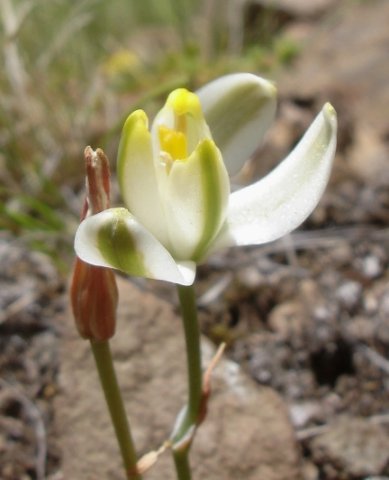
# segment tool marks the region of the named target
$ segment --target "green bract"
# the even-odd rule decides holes
[[[316,206],[328,181],[336,146],[336,113],[331,105],[326,104],[297,146],[283,162],[262,180],[231,194],[228,174],[237,172],[258,146],[274,116],[276,91],[272,83],[251,74],[233,74],[215,80],[198,91],[197,95],[181,88],[172,92],[150,128],[146,114],[139,109],[130,115],[124,125],[118,156],[118,178],[123,199],[128,209],[112,208],[83,220],[77,232],[75,242],[76,253],[83,260],[91,264],[115,268],[132,275],[164,280],[189,286],[194,280],[196,264],[211,252],[228,246],[258,244],[275,240],[299,226]]]

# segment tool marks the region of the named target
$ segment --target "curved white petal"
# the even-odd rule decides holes
[[[146,228],[165,245],[168,239],[165,219],[162,204],[160,200],[159,188],[155,169],[151,139],[148,129],[148,123],[147,116],[141,109],[132,113],[127,119],[124,125],[119,146],[117,165],[117,174],[122,197],[127,207]]]
[[[203,140],[190,157],[182,161],[175,161],[168,176],[164,196],[166,211],[166,218],[169,226],[170,244],[175,258],[196,260],[201,257],[210,242],[214,239],[225,219],[230,189],[228,173],[225,168],[220,152],[212,140]]]
[[[237,173],[243,165],[260,145],[267,130],[274,118],[276,107],[276,87],[270,82],[253,74],[245,73],[225,75],[209,83],[196,92],[200,100],[206,121],[211,131],[212,136],[216,144],[222,153],[225,164],[230,175]]]
[[[117,269],[130,275],[139,276],[171,282],[183,285],[192,285],[195,275],[195,262],[176,262],[159,241],[152,235],[124,208],[112,208],[87,218],[80,224],[75,237],[75,251],[79,258],[90,264]]]
[[[254,184],[234,193],[230,197],[230,203],[226,222],[221,233],[212,247],[212,250],[233,245],[253,245],[269,242],[277,239],[295,229],[303,222],[316,206],[320,199],[328,181],[335,152],[337,123],[335,110],[330,104],[326,104],[321,111],[296,147],[283,162],[264,178]]]

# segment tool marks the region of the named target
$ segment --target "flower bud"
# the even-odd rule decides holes
[[[118,292],[114,273],[111,269],[88,264],[77,258],[74,269],[70,293],[73,313],[78,331],[83,338],[98,341],[107,340],[112,337],[115,331],[116,319],[116,312],[118,300]],[[84,154],[86,166],[86,179],[87,195],[81,216],[81,220],[91,214],[96,214],[109,208],[110,179],[109,162],[103,151],[99,149],[93,151],[91,147],[87,147]]]
[[[71,300],[73,313],[78,331],[83,338],[97,341],[106,340],[112,337],[115,332],[116,316],[116,312],[118,300],[118,293],[114,272],[107,268],[90,265],[77,258],[75,264],[71,289]]]

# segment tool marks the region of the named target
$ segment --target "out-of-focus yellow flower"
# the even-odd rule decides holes
[[[122,75],[131,74],[136,73],[140,69],[141,65],[140,59],[135,53],[130,50],[123,49],[116,52],[109,56],[103,66],[103,72],[110,78],[115,78]]]

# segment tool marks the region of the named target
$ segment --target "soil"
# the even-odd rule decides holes
[[[215,343],[228,342],[226,357],[239,365],[252,384],[266,405],[264,391],[270,391],[275,404],[280,401],[289,416],[292,435],[285,433],[291,466],[299,464],[300,476],[303,480],[368,479],[389,478],[389,121],[387,115],[389,92],[387,53],[389,44],[387,24],[389,3],[385,0],[366,2],[342,2],[309,18],[294,13],[285,28],[309,45],[292,68],[280,73],[278,82],[281,98],[278,120],[265,145],[237,181],[256,179],[274,165],[296,141],[325,100],[330,99],[340,115],[339,147],[332,180],[320,205],[299,231],[278,242],[258,248],[232,250],[213,257],[199,271],[198,289],[201,327],[204,334]],[[66,279],[62,278],[46,256],[26,250],[22,240],[3,233],[0,238],[0,374],[0,478],[6,480],[78,478],[64,475],[69,437],[63,422],[69,398],[62,379],[78,368],[87,377],[87,354],[69,332],[69,323],[65,321],[67,309]],[[136,300],[159,310],[161,301],[174,306],[176,301],[171,289],[163,285],[138,281]],[[219,457],[219,462],[235,472],[233,478],[290,479],[299,477],[282,473],[273,477],[270,469],[248,474]],[[137,433],[145,450],[148,437],[158,442],[162,437],[153,430],[147,438]],[[87,410],[77,410],[77,400],[72,399],[72,413],[80,418]],[[234,428],[248,429],[251,421],[242,415],[241,425],[234,423]],[[207,475],[207,471],[198,470],[199,478],[229,478]],[[93,406],[100,392],[96,389],[88,401]],[[141,381],[142,361],[138,360],[137,381]],[[173,368],[162,373],[167,377],[176,375]],[[183,340],[169,333],[166,338],[174,337],[175,345]],[[270,423],[266,426],[270,438],[274,433]]]

